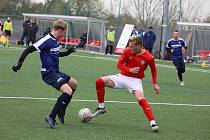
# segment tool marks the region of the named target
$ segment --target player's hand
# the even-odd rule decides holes
[[[17,64],[13,65],[12,69],[15,73],[16,71],[17,73],[18,69],[19,71],[22,65],[21,63],[15,63]]]
[[[160,93],[160,87],[156,84],[154,84],[153,87],[157,95],[158,94]]]
[[[132,67],[134,68],[130,68],[129,71],[130,72],[133,74],[135,74],[139,72],[140,68],[141,67]]]
[[[76,52],[76,48],[72,47],[67,50],[69,53],[73,53]]]
[[[171,53],[175,52],[174,51],[174,49],[171,49]]]

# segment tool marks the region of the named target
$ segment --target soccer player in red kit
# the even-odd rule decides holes
[[[157,75],[154,57],[146,50],[145,49],[143,45],[143,41],[141,37],[137,35],[135,35],[130,37],[129,42],[129,47],[125,48],[123,52],[119,60],[118,59],[117,67],[120,71],[120,73],[119,74],[102,77],[97,78],[96,81],[96,90],[98,101],[98,105],[99,105],[95,112],[92,114],[92,118],[93,118],[101,114],[102,114],[106,113],[104,101],[105,91],[104,87],[115,88],[124,88],[126,89],[135,96],[138,103],[142,108],[147,118],[150,122],[151,127],[154,132],[158,132],[159,131],[158,126],[155,121],[152,111],[148,103],[145,98],[142,85],[142,80],[144,77],[144,72],[149,64],[151,70],[153,83],[153,87],[157,95],[160,91],[160,89],[158,85],[157,84]]]

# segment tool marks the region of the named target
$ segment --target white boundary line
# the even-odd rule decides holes
[[[183,106],[198,107],[210,107],[210,105],[204,105],[188,104],[182,104],[166,103],[150,103],[148,104],[160,105],[175,106]],[[54,98],[42,98],[26,97],[10,97],[0,96],[0,99],[16,99],[31,100],[58,100]],[[104,101],[107,103],[112,103],[127,104],[137,104],[136,102],[132,102],[116,101]],[[97,104],[97,100],[84,100],[72,99],[72,101],[79,102],[96,102]]]

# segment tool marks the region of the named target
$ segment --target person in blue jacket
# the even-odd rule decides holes
[[[144,34],[144,44],[145,42],[144,46],[145,44],[145,49],[149,51],[151,54],[152,52],[153,46],[156,40],[156,35],[153,31],[153,27],[150,26],[149,29],[149,31]]]

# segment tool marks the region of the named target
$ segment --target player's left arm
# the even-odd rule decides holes
[[[72,53],[76,52],[76,48],[72,47],[63,52],[59,52],[59,57],[64,57],[70,55]]]
[[[149,63],[149,65],[151,69],[152,79],[153,83],[153,87],[157,95],[158,93],[159,95],[160,89],[157,83],[157,72],[154,57],[151,63]]]
[[[182,53],[184,53],[186,51],[187,47],[187,46],[184,40],[182,40]]]

